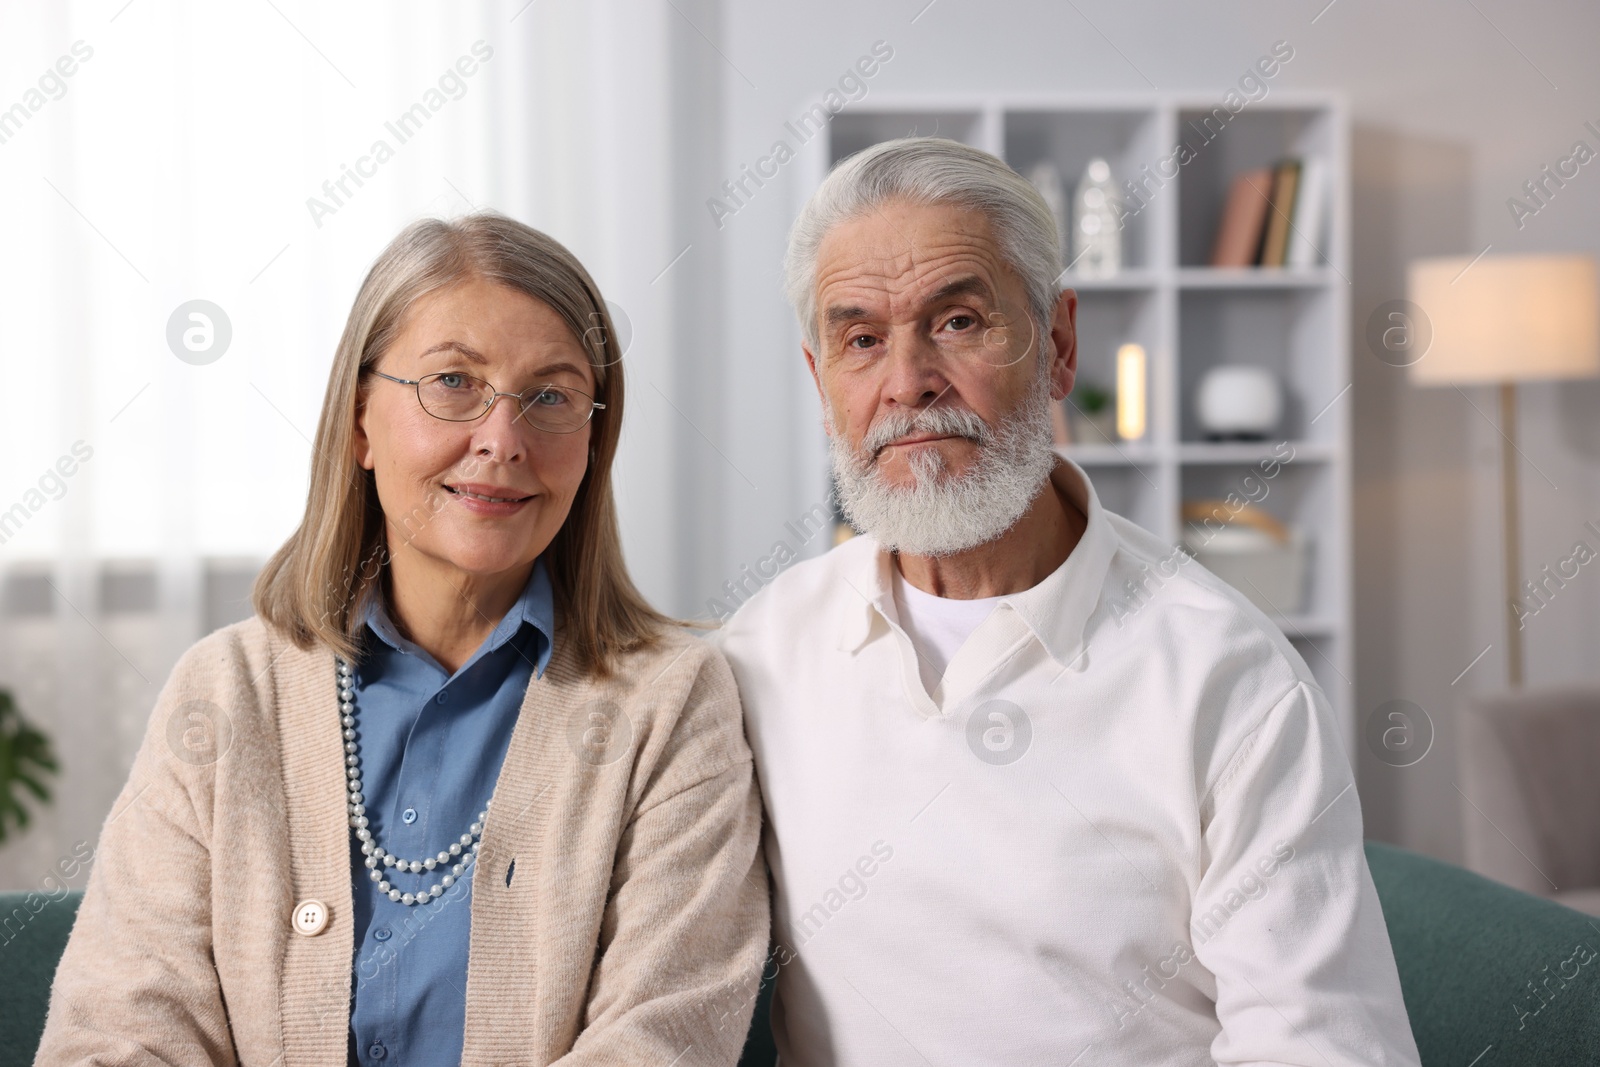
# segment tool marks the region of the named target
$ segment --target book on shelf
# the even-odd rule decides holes
[[[1281,267],[1285,265],[1297,190],[1299,183],[1301,165],[1299,159],[1285,159],[1274,167],[1271,199],[1258,262],[1262,267]]]
[[[1214,267],[1286,267],[1304,269],[1316,266],[1322,258],[1318,245],[1327,214],[1327,170],[1323,159],[1311,158],[1287,158],[1272,166],[1242,171],[1233,178],[1217,231],[1210,263]]]
[[[1269,208],[1273,174],[1271,168],[1258,168],[1242,172],[1233,178],[1217,232],[1211,258],[1211,267],[1247,267],[1255,262]]]
[[[1293,225],[1289,243],[1287,265],[1292,268],[1305,269],[1317,266],[1321,258],[1320,245],[1324,220],[1327,212],[1327,169],[1323,159],[1313,156],[1302,160],[1299,184],[1292,217]]]

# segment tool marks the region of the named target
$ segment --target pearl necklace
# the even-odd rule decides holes
[[[410,906],[436,899],[455,883],[479,852],[483,827],[488,811],[489,801],[465,834],[447,848],[421,861],[403,859],[381,847],[372,834],[366,812],[354,718],[354,669],[343,658],[335,656],[347,779],[349,824],[360,841],[370,879],[377,883],[377,889],[391,900]],[[419,873],[447,866],[449,872],[427,890],[415,893],[402,891],[387,881],[386,870],[392,867],[402,872]]]

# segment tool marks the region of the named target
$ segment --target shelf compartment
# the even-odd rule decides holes
[[[1073,394],[1091,385],[1103,388],[1114,395],[1116,383],[1116,352],[1123,343],[1137,343],[1145,349],[1147,361],[1147,428],[1145,437],[1135,442],[1106,441],[1092,429],[1084,429],[1075,409],[1076,397],[1071,393],[1064,403],[1075,443],[1096,445],[1113,444],[1125,449],[1130,446],[1148,448],[1155,437],[1155,364],[1160,352],[1159,302],[1152,291],[1107,289],[1079,291],[1077,315],[1078,367]]]
[[[1310,290],[1290,289],[1270,290],[1213,289],[1184,291],[1179,296],[1179,343],[1182,354],[1179,370],[1179,439],[1199,443],[1208,440],[1196,417],[1195,400],[1204,373],[1221,364],[1244,364],[1267,367],[1277,375],[1283,392],[1283,412],[1277,426],[1267,435],[1275,440],[1333,441],[1339,420],[1318,418],[1322,411],[1347,383],[1336,379],[1341,362],[1329,352],[1331,338],[1335,337],[1334,306],[1328,288]]]
[[[1062,174],[1070,210],[1075,190],[1091,158],[1106,158],[1120,197],[1124,181],[1136,177],[1144,167],[1162,158],[1159,115],[1154,109],[1133,107],[1089,110],[1009,110],[1003,115],[1003,156],[1014,169],[1025,176],[1034,165],[1047,160],[1055,164]],[[1151,209],[1146,208],[1127,216],[1123,236],[1123,267],[1134,269],[1146,267],[1156,261]],[[1070,243],[1063,234],[1063,263],[1071,263]],[[1073,284],[1071,272],[1065,278],[1066,284]]]
[[[1335,162],[1335,128],[1331,112],[1323,107],[1282,108],[1254,105],[1232,116],[1224,109],[1183,109],[1178,112],[1177,136],[1195,155],[1181,168],[1178,208],[1179,263],[1186,267],[1208,265],[1230,183],[1239,172],[1259,167],[1270,167],[1286,157],[1319,158],[1331,169]],[[1328,245],[1323,234],[1311,235],[1327,262]],[[1331,185],[1343,180],[1330,173]],[[1325,231],[1329,211],[1324,211]]]
[[[1231,497],[1267,512],[1288,527],[1302,531],[1308,547],[1303,609],[1287,613],[1289,617],[1337,618],[1340,607],[1336,568],[1339,557],[1332,466],[1325,463],[1303,464],[1296,462],[1263,468],[1258,463],[1185,467],[1180,472],[1180,507],[1186,502],[1209,499],[1226,500]],[[1183,525],[1180,518],[1180,539]]]

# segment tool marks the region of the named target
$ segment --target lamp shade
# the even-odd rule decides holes
[[[1410,381],[1422,385],[1501,383],[1600,375],[1600,272],[1593,257],[1582,255],[1533,255],[1472,258],[1456,257],[1413,261],[1408,271],[1408,297],[1431,325],[1431,343],[1421,358],[1409,367]]]

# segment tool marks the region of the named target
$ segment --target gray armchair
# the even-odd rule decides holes
[[[1476,873],[1593,915],[1600,915],[1600,687],[1568,687],[1496,694],[1472,699],[1462,711],[1459,752],[1466,866]]]

